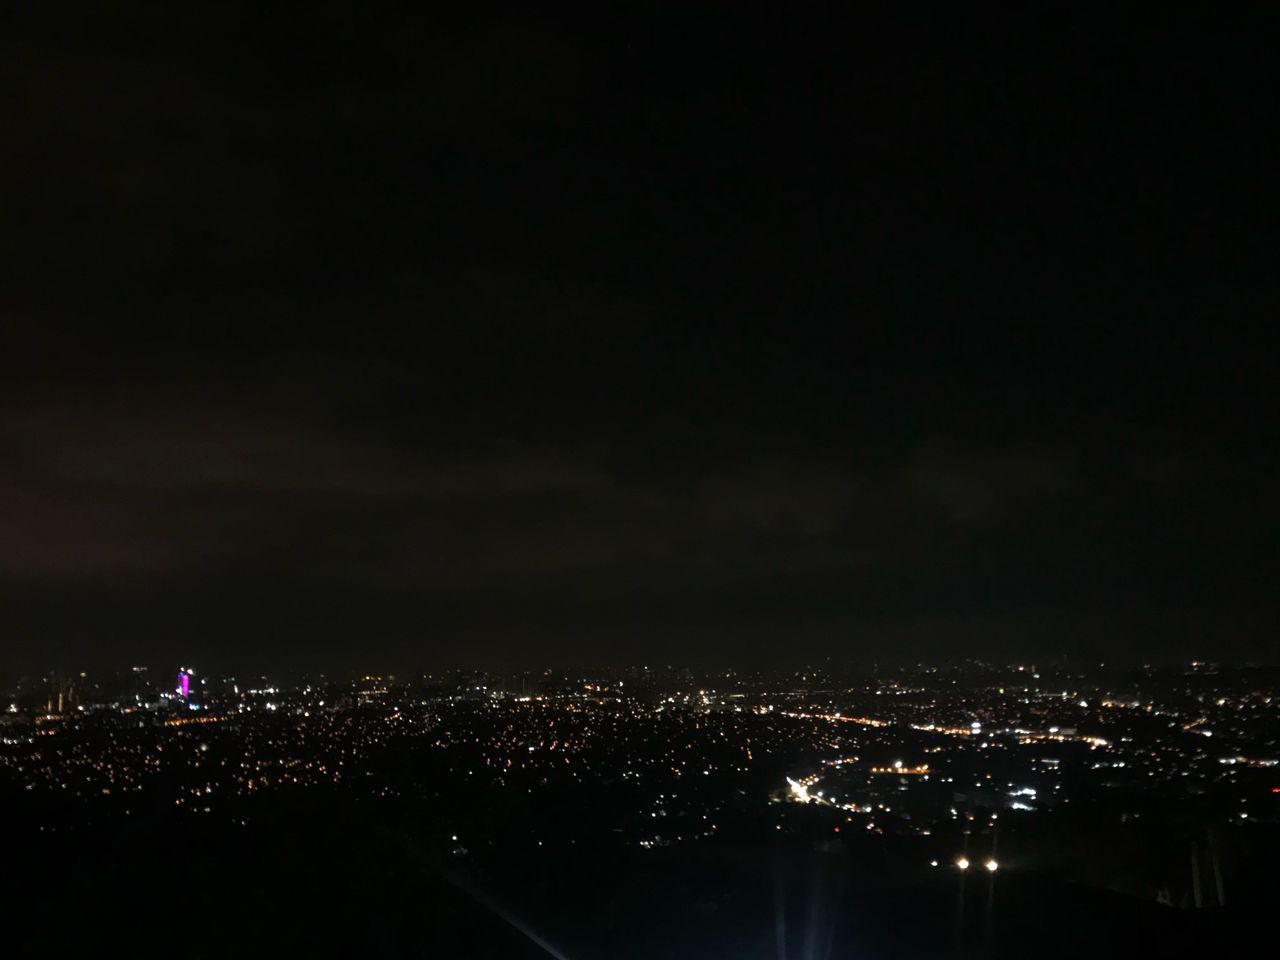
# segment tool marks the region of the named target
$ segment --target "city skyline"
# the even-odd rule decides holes
[[[1130,956],[1138,946],[1175,957],[1232,949],[1265,929],[1275,893],[1273,862],[1280,805],[1276,694],[1280,668],[1240,670],[1199,662],[1138,670],[989,664],[885,670],[858,677],[823,671],[696,671],[664,668],[495,675],[473,670],[402,678],[239,680],[187,667],[175,674],[132,669],[115,688],[60,682],[50,689],[0,690],[15,701],[0,713],[0,801],[23,823],[15,896],[45,912],[39,879],[71,868],[80,880],[120,869],[97,845],[130,837],[126,869],[155,873],[150,850],[161,844],[166,862],[177,837],[189,880],[164,892],[142,876],[149,902],[219,904],[199,942],[265,948],[279,937],[313,951],[362,941],[361,924],[297,924],[292,910],[314,918],[317,903],[359,904],[393,940],[463,956],[658,957],[805,955],[816,949],[901,956]],[[384,891],[404,877],[449,905],[435,923],[423,924],[423,896],[404,906]],[[305,846],[324,868],[297,871],[299,828],[324,839]],[[29,948],[49,934],[29,916],[9,937]],[[273,898],[254,898],[245,875],[273,877]],[[108,912],[117,895],[100,889],[92,903]],[[268,851],[280,851],[285,876],[275,877]]]

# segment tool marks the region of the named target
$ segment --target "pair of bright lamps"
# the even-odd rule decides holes
[[[971,864],[969,860],[964,857],[960,857],[956,862],[957,867],[963,871],[968,869]],[[998,862],[994,859],[989,859],[985,862],[985,866],[988,871],[994,873],[998,868]]]

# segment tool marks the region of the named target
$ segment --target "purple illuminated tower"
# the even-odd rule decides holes
[[[184,668],[179,671],[177,691],[178,696],[185,700],[189,698],[190,692],[190,672]]]

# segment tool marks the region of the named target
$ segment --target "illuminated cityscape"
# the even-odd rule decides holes
[[[421,4],[114,1],[5,3],[0,36],[0,820],[0,960],[161,957],[179,960],[1212,960],[1276,955],[1280,880],[1280,352],[1276,352],[1280,5],[806,4]]]
[[[272,830],[284,811],[358,804],[368,818],[422,816],[413,840],[454,874],[477,884],[511,862],[551,864],[583,858],[719,858],[760,847],[838,863],[874,857],[929,904],[938,886],[979,866],[1011,901],[1048,883],[1117,894],[1179,911],[1216,910],[1274,893],[1258,869],[1280,826],[1280,674],[1195,663],[1164,669],[1083,670],[970,662],[953,667],[918,666],[869,678],[815,666],[792,672],[710,672],[645,667],[572,673],[551,670],[498,675],[481,672],[282,681],[199,672],[202,703],[191,697],[197,671],[183,667],[176,692],[138,687],[139,667],[111,679],[77,677],[78,703],[49,711],[50,691],[67,685],[60,677],[26,678],[8,693],[0,755],[0,781],[39,833],[75,835],[130,818],[151,823],[190,819],[203,832]],[[971,881],[963,917],[923,927],[922,941],[990,946],[1011,920],[1000,912],[991,931]]]

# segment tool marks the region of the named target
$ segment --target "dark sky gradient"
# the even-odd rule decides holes
[[[172,13],[166,4],[112,4],[113,15],[52,2],[5,14],[0,33],[3,218],[0,230],[0,668],[182,661],[229,667],[409,668],[464,662],[504,666],[579,661],[783,662],[822,654],[856,662],[956,655],[1278,658],[1275,355],[1265,345],[1278,298],[1275,15],[1164,10],[1124,20],[1111,10],[1027,14],[916,8],[897,16],[735,11],[522,17],[473,9],[468,18],[409,17],[381,4],[310,4],[305,13],[240,2]]]

